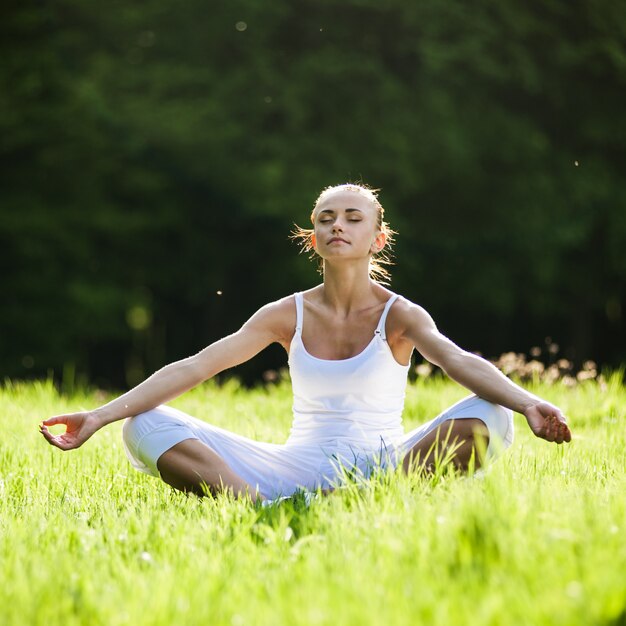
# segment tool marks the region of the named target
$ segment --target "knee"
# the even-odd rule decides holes
[[[497,439],[506,448],[512,443],[514,434],[513,421],[513,411],[500,405],[485,401],[483,401],[483,405],[481,413],[479,417],[488,427],[490,435],[490,439]]]
[[[480,418],[466,418],[457,421],[459,431],[465,435],[465,439],[477,438],[480,437],[486,439],[488,442],[491,432],[487,422]]]
[[[148,434],[160,426],[167,419],[167,415],[158,406],[157,408],[138,414],[125,420],[122,430],[122,435],[124,443],[132,450],[137,448],[138,443]]]
[[[506,440],[508,433],[512,436],[513,426],[513,413],[511,409],[492,403],[493,419],[496,425],[499,436],[504,440]]]

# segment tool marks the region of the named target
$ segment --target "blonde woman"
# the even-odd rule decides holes
[[[77,448],[104,425],[124,418],[123,439],[127,454],[134,468],[160,478],[176,489],[201,495],[226,490],[254,501],[287,497],[300,490],[329,492],[349,476],[369,477],[374,468],[396,468],[401,462],[403,471],[431,471],[436,457],[448,454],[459,470],[480,466],[485,456],[490,459],[513,442],[513,411],[524,415],[534,435],[558,444],[572,440],[566,419],[558,408],[519,387],[487,361],[460,348],[439,332],[432,318],[422,307],[388,290],[380,280],[392,234],[375,191],[362,185],[347,184],[327,188],[319,195],[311,215],[312,229],[300,229],[296,235],[320,261],[324,281],[314,288],[262,306],[238,331],[212,344],[191,357],[167,365],[127,393],[95,410],[51,417],[39,426],[47,442],[63,450]],[[222,371],[247,361],[273,342],[281,344],[287,353],[294,394],[292,428],[285,444],[259,442],[202,421],[164,404]],[[473,393],[408,434],[403,431],[402,416],[408,370],[414,349]],[[66,424],[66,433],[52,436],[48,426]]]

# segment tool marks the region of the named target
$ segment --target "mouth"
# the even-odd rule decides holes
[[[337,242],[348,243],[348,242],[338,237],[334,237],[329,240],[328,243],[329,244]]]

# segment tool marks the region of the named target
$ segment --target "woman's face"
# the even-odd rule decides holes
[[[378,211],[372,200],[357,192],[343,190],[330,193],[323,198],[314,209],[313,216],[314,239],[313,244],[317,253],[323,258],[349,258],[368,257],[373,253],[378,252],[384,247],[385,236],[378,227]]]

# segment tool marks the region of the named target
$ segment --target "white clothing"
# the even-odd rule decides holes
[[[371,341],[362,352],[351,358],[338,360],[319,359],[308,353],[302,341],[303,313],[303,295],[297,292],[295,299],[297,318],[295,332],[289,349],[289,365],[294,396],[293,409],[294,418],[289,436],[285,444],[259,442],[207,423],[164,405],[126,420],[123,431],[124,446],[131,463],[139,470],[158,477],[157,461],[160,455],[181,441],[192,438],[201,440],[220,456],[235,473],[265,496],[272,499],[292,494],[299,489],[309,490],[335,488],[345,479],[344,471],[353,477],[368,478],[376,467],[395,467],[415,444],[448,419],[480,418],[489,428],[488,459],[512,443],[514,433],[512,411],[472,395],[458,402],[429,422],[405,434],[401,423],[409,365],[399,365],[386,341],[385,325],[388,312],[398,296],[394,294],[387,302]]]

